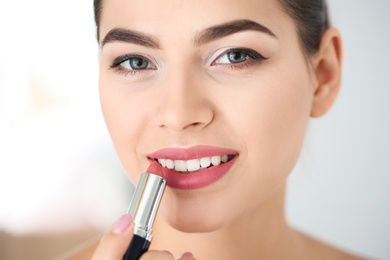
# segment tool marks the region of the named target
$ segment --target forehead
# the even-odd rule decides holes
[[[173,36],[172,32],[181,37],[193,37],[193,34],[215,24],[219,24],[234,20],[247,19],[258,22],[270,29],[276,34],[285,29],[291,29],[292,22],[282,9],[277,0],[170,0],[103,0],[100,25],[100,38],[104,37],[107,33],[114,28],[126,28],[136,30],[163,38],[167,36]]]

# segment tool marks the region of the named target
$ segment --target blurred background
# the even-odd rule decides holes
[[[92,1],[21,0],[17,1],[0,0],[0,259],[55,259],[72,249],[97,238],[126,210],[132,194],[132,187],[121,167],[111,143],[100,111],[97,86],[98,64],[98,50],[93,19]],[[343,87],[336,104],[327,116],[311,121],[308,137],[300,160],[289,181],[287,212],[290,223],[303,231],[342,248],[372,259],[390,259],[390,101],[389,67],[390,53],[388,47],[390,40],[390,2],[386,0],[329,0],[332,23],[340,29],[344,37],[345,55]]]

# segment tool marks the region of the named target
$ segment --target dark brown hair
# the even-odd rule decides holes
[[[329,20],[327,6],[325,0],[278,0],[284,10],[295,22],[298,34],[300,38],[301,44],[305,53],[310,55],[314,54],[318,51],[322,35],[327,28],[329,28]],[[102,0],[94,0],[94,7],[95,21],[97,28],[97,33],[99,33],[99,27],[102,8]]]
[[[298,33],[300,37],[301,44],[304,50],[308,54],[314,54],[318,51],[320,43],[321,38],[323,34],[330,26],[327,5],[325,0],[278,0],[286,13],[295,21],[296,26]]]

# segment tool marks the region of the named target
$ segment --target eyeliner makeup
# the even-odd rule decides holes
[[[152,237],[152,228],[157,211],[165,188],[166,182],[162,177],[151,173],[143,173],[141,176],[129,207],[128,213],[133,216],[135,225],[134,232],[134,236],[123,259],[126,260],[138,260],[141,256],[141,255],[147,251],[150,245]]]

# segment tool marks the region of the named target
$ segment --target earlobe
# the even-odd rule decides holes
[[[316,83],[313,94],[313,100],[311,112],[311,117],[319,117],[325,114],[330,108],[334,102],[339,91],[341,83],[342,48],[342,43],[341,36],[338,30],[330,27],[324,34],[321,40],[319,52],[315,58],[314,66],[316,81]]]

